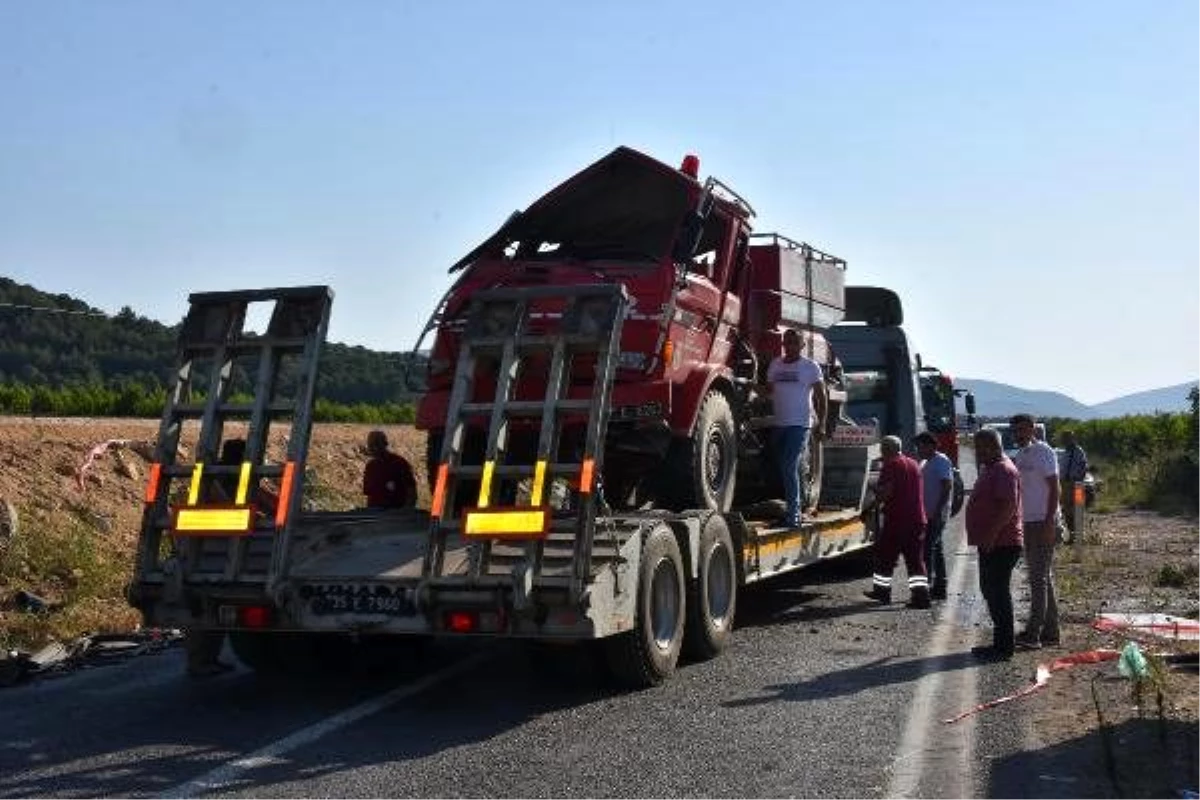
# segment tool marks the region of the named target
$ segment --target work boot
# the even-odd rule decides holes
[[[891,594],[889,590],[877,585],[873,585],[871,590],[864,592],[864,596],[868,598],[876,601],[882,604],[890,604],[891,600]]]
[[[947,600],[947,588],[943,585],[934,585],[930,590],[930,598],[933,600]]]
[[[910,589],[910,599],[906,605],[908,608],[917,609],[927,609],[931,608],[931,601],[929,589],[925,586],[917,586]]]

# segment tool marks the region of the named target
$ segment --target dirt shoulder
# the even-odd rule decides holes
[[[1102,633],[1091,626],[1098,614],[1152,612],[1196,619],[1198,615],[1197,547],[1199,539],[1196,520],[1160,516],[1151,512],[1121,511],[1091,516],[1085,533],[1076,544],[1060,546],[1056,558],[1056,581],[1062,625],[1062,647],[1018,654],[1016,661],[1032,676],[1037,666],[1071,654],[1106,649],[1120,650],[1133,640],[1150,657],[1152,676],[1141,685],[1140,704],[1131,680],[1120,675],[1115,661],[1077,666],[1054,672],[1044,690],[1020,702],[1031,716],[1031,743],[1026,751],[993,767],[992,796],[1083,797],[1180,797],[1183,790],[1196,791],[1200,685],[1195,672],[1171,669],[1165,656],[1197,652],[1197,642],[1162,639],[1143,632]],[[1018,609],[1027,608],[1027,593],[1018,592]]]
[[[140,622],[138,615],[124,600],[123,589],[131,577],[147,470],[159,428],[158,420],[0,417],[0,500],[10,505],[16,516],[15,532],[0,532],[0,647],[33,648],[52,638],[65,640],[86,632],[128,631]],[[361,476],[366,457],[361,448],[372,425],[316,424],[313,431],[306,475],[305,501],[309,507],[333,510],[351,509],[361,502]],[[424,435],[409,426],[384,426],[394,450],[407,457],[419,473],[419,503],[428,505],[424,471]],[[48,614],[29,614],[19,601],[22,592],[32,593],[56,610]],[[271,431],[268,444],[277,459],[284,451],[288,430]],[[80,471],[93,449],[108,442],[119,442],[94,459],[80,481]],[[194,445],[195,430],[185,429],[181,441],[185,449]]]

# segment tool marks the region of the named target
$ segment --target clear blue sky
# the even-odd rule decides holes
[[[182,316],[188,291],[326,282],[337,289],[331,338],[382,350],[407,350],[447,284],[447,265],[559,180],[624,143],[673,164],[687,151],[755,204],[759,231],[777,230],[847,258],[849,282],[891,286],[901,293],[917,345],[951,374],[1061,391],[1087,403],[1196,378],[1200,368],[1198,24],[1196,2],[614,2],[307,2],[3,0],[0,4],[0,274],[116,312],[122,305],[172,324]]]

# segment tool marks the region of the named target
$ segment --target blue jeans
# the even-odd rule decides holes
[[[803,426],[775,427],[773,434],[775,448],[779,462],[786,501],[785,520],[790,524],[799,525],[801,510],[800,506],[804,493],[801,484],[801,461],[805,451],[810,429]]]

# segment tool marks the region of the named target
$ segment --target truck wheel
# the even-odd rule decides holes
[[[686,608],[685,584],[683,560],[677,540],[668,525],[660,524],[647,533],[643,542],[639,571],[634,626],[633,630],[605,639],[605,655],[613,676],[623,685],[636,689],[645,688],[659,684],[674,671],[679,657],[684,631]]]
[[[814,510],[818,508],[821,494],[823,471],[823,442],[814,440],[810,435],[805,455],[801,463],[801,469],[805,470],[804,480],[801,484],[806,487],[806,494],[803,500],[804,508]]]
[[[720,515],[712,514],[705,523],[699,539],[699,549],[696,555],[698,571],[697,579],[691,582],[687,603],[687,626],[684,642],[685,650],[690,657],[700,660],[713,658],[727,648],[731,640],[737,600],[737,569],[732,538],[725,520]]]
[[[737,442],[733,417],[728,401],[720,391],[710,390],[701,405],[691,440],[680,442],[673,452],[676,502],[677,508],[701,508],[724,513],[729,511],[732,505],[736,480],[737,458]]]
[[[957,467],[953,469],[953,488],[950,513],[951,517],[956,516],[962,508],[965,496],[965,487],[960,471]]]

